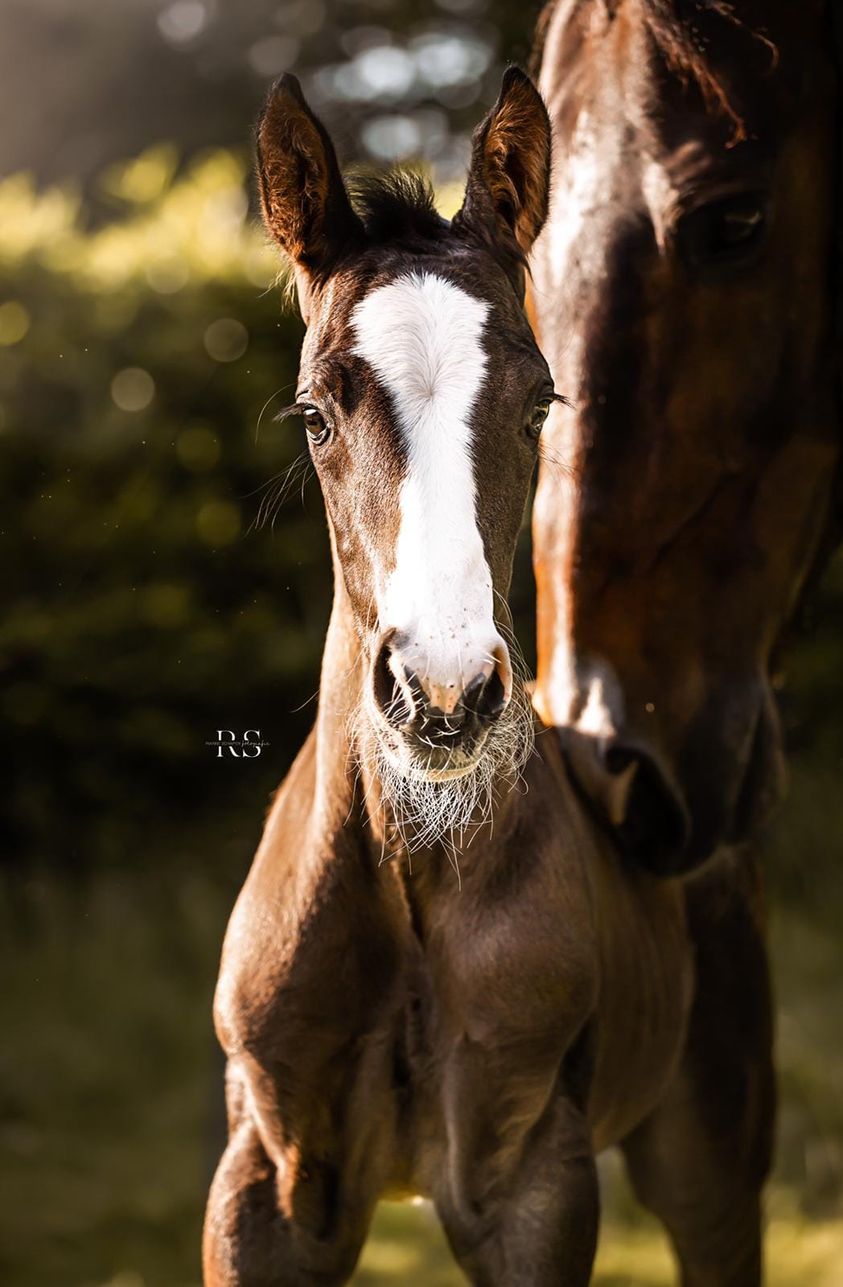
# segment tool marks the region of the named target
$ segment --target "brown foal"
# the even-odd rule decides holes
[[[423,1193],[433,1201],[457,1259],[472,1283],[511,1287],[584,1287],[590,1279],[599,1216],[594,1154],[630,1136],[676,1086],[695,986],[685,887],[630,866],[573,795],[555,738],[542,734],[532,750],[532,722],[503,625],[512,559],[543,422],[556,394],[523,312],[524,260],[546,216],[550,173],[550,128],[544,105],[528,79],[513,69],[475,140],[464,205],[450,225],[438,216],[424,187],[399,179],[370,186],[352,206],[328,137],[289,76],[274,87],[258,129],[259,174],[267,226],[293,262],[306,331],[296,403],[325,496],[336,584],[315,727],[275,799],[256,858],[228,928],[216,1001],[217,1033],[228,1057],[229,1142],[213,1183],[206,1216],[204,1266],[206,1287],[341,1284],[353,1273],[378,1198]],[[752,1137],[755,1187],[712,1194],[705,1237],[683,1261],[687,1283],[705,1287],[758,1284],[760,1269],[759,1194],[767,1159]],[[742,1070],[741,1034],[712,1024],[709,1041],[712,1066]],[[704,1202],[722,1174],[688,1156],[684,1198]],[[770,1090],[762,1072],[743,1089],[760,1111]],[[716,971],[716,937],[695,950]]]

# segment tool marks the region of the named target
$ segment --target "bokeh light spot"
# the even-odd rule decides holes
[[[253,72],[262,77],[271,77],[279,75],[295,62],[299,53],[300,43],[295,37],[283,35],[272,35],[260,39],[251,46],[248,53],[248,60]]]
[[[189,270],[183,260],[170,257],[152,261],[147,264],[145,271],[146,278],[152,288],[160,294],[174,294],[183,288],[189,280]]]
[[[107,167],[101,178],[102,189],[108,194],[128,203],[139,205],[150,204],[160,199],[172,181],[178,162],[178,152],[172,143],[161,143],[148,148],[137,157],[126,162],[118,162]]]
[[[416,64],[421,76],[433,89],[475,84],[488,68],[492,58],[492,50],[489,45],[479,39],[447,33],[430,32],[416,38],[412,42]]]
[[[121,410],[128,412],[140,412],[150,405],[155,393],[155,384],[151,375],[142,368],[128,367],[118,372],[113,379],[111,385],[111,395],[114,402]]]
[[[241,357],[247,348],[249,337],[246,327],[236,319],[228,318],[220,318],[209,325],[204,334],[204,346],[210,357],[219,362],[232,362]]]
[[[231,544],[240,533],[241,525],[240,511],[237,506],[227,501],[215,500],[206,502],[199,510],[196,521],[197,532],[201,540],[211,546],[216,547]]]
[[[415,68],[413,60],[406,51],[398,48],[388,46],[368,49],[358,54],[354,61],[356,74],[362,83],[365,97],[401,97],[409,91],[415,78]]]
[[[276,252],[266,243],[256,245],[252,243],[245,248],[243,256],[243,270],[249,282],[263,290],[272,286],[279,278],[279,261]]]
[[[419,153],[422,145],[422,131],[418,123],[410,117],[403,115],[385,115],[376,117],[364,125],[362,131],[363,142],[370,154],[381,160],[389,162],[404,160]]]
[[[24,338],[30,327],[30,317],[23,305],[17,301],[11,300],[0,305],[0,345],[7,346],[14,345]]]
[[[198,36],[206,25],[208,15],[206,7],[202,0],[177,0],[159,14],[157,21],[160,32],[168,42],[182,45]]]

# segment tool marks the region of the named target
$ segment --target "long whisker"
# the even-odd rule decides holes
[[[309,455],[306,451],[298,456],[286,470],[276,476],[263,486],[264,494],[259,505],[255,518],[250,526],[249,531],[259,531],[269,523],[274,527],[280,509],[292,491],[301,482],[303,486],[308,478],[312,467]]]
[[[258,415],[255,430],[255,442],[258,443],[259,432],[263,416],[270,405],[279,394],[284,393],[293,386],[289,384],[278,389],[265,401]]]
[[[538,455],[541,465],[546,468],[555,470],[563,476],[569,479],[577,478],[577,470],[567,461],[555,453],[545,443],[540,443]]]

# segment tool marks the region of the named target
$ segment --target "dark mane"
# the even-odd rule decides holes
[[[737,15],[728,0],[675,0],[645,0],[645,10],[648,27],[666,62],[684,80],[695,80],[706,102],[725,115],[732,123],[734,131],[732,143],[740,142],[748,136],[745,121],[732,103],[727,90],[708,58],[708,38],[696,24],[705,13],[715,14],[727,23],[766,45],[775,56],[775,48],[764,35],[747,27]]]
[[[708,105],[724,114],[734,127],[733,144],[747,137],[746,123],[733,104],[723,82],[711,62],[708,33],[703,31],[701,23],[709,15],[714,15],[764,45],[775,62],[779,52],[766,35],[747,26],[736,13],[729,0],[641,0],[644,22],[668,66],[684,81],[694,79]],[[531,70],[536,76],[540,65],[549,26],[560,0],[548,0],[539,16],[531,59]],[[595,3],[601,3],[610,22],[622,7],[625,0],[580,0],[575,9]]]
[[[397,171],[384,175],[366,176],[353,180],[350,186],[353,205],[371,238],[383,244],[424,245],[441,241],[449,226],[436,210],[433,190],[429,182],[418,174]]]

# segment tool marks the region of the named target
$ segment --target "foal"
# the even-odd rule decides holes
[[[497,104],[476,135],[464,206],[450,225],[439,218],[426,191],[404,179],[370,188],[352,208],[329,140],[290,76],[275,86],[258,127],[259,171],[266,224],[295,266],[300,305],[307,324],[297,398],[326,501],[335,579],[316,725],[275,800],[256,859],[229,925],[216,1001],[217,1030],[228,1057],[229,1143],[213,1183],[206,1220],[204,1260],[207,1287],[343,1283],[352,1274],[378,1198],[422,1193],[432,1198],[458,1261],[475,1284],[585,1285],[590,1277],[597,1227],[595,1151],[625,1136],[660,1098],[680,1052],[691,985],[681,887],[626,869],[575,803],[552,738],[530,753],[531,723],[495,605],[505,605],[516,539],[553,387],[522,310],[525,257],[543,222],[548,202],[550,137],[545,107],[527,77],[510,69]]]

